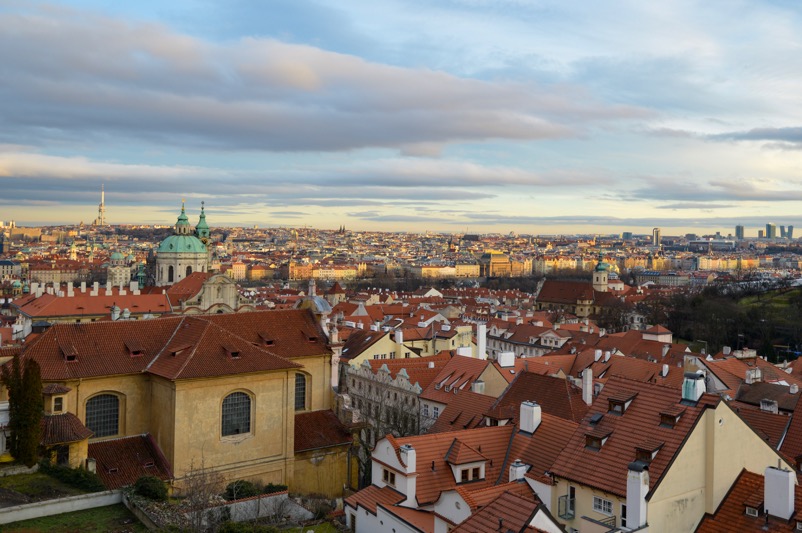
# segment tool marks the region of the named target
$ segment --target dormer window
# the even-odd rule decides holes
[[[753,507],[749,506],[745,506],[745,513],[747,516],[754,517],[759,517],[760,513],[758,508]]]
[[[601,428],[597,428],[591,431],[590,431],[585,434],[585,448],[594,451],[599,451],[606,442],[612,432],[611,430],[606,430]]]
[[[59,413],[63,411],[63,398],[62,396],[58,396],[53,398],[53,409],[52,409],[54,413]]]
[[[635,447],[635,457],[637,461],[640,461],[648,464],[652,461],[662,447],[664,442],[647,440],[642,442]]]
[[[681,418],[685,410],[684,406],[672,405],[660,412],[660,427],[674,428]]]
[[[624,391],[624,392],[612,395],[608,399],[608,412],[620,416],[624,414],[638,393],[631,393]]]
[[[138,341],[133,339],[129,339],[124,342],[125,345],[130,357],[139,357],[144,355],[144,347]]]

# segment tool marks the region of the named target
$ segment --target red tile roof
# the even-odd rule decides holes
[[[650,489],[658,483],[673,458],[705,409],[716,406],[720,401],[720,397],[705,393],[696,405],[681,405],[681,391],[674,388],[616,377],[612,377],[595,400],[580,426],[556,461],[552,469],[554,475],[590,486],[624,497],[626,492],[627,465],[635,459],[636,447],[646,435],[665,444],[650,463]],[[609,399],[624,394],[639,393],[627,408],[623,415],[608,413]],[[684,412],[674,427],[661,426],[661,412],[678,407],[684,407]],[[586,435],[609,436],[600,449],[586,448]],[[602,415],[601,420],[594,424],[594,415]]]
[[[394,489],[388,486],[380,488],[374,485],[371,485],[345,499],[343,504],[356,508],[360,506],[366,509],[375,515],[378,503],[387,506],[402,502],[406,499],[405,496]]]
[[[84,294],[79,290],[75,291],[74,296],[58,296],[46,293],[37,298],[33,293],[14,301],[14,305],[19,308],[19,312],[36,320],[43,320],[56,317],[71,316],[79,317],[85,315],[89,316],[110,315],[112,306],[117,305],[121,310],[127,308],[133,316],[148,314],[160,315],[171,312],[172,308],[167,294],[161,293],[144,294],[134,295],[129,291],[124,295],[119,295],[119,288],[113,288],[110,292],[100,288],[97,296],[90,296],[88,289]]]
[[[525,530],[537,510],[541,505],[537,498],[533,495],[526,497],[506,490],[451,531],[455,533],[495,533],[500,531],[507,532],[519,532]]]
[[[140,477],[148,475],[164,480],[172,479],[171,467],[153,438],[148,434],[89,443],[88,457],[96,459],[97,472],[107,489],[115,489],[132,484]]]
[[[469,391],[462,391],[451,399],[441,414],[427,432],[427,434],[474,428],[484,424],[484,412],[489,409],[496,399],[490,396]]]
[[[294,447],[296,453],[310,450],[350,444],[353,439],[348,429],[342,424],[331,410],[302,413],[295,414]]]
[[[764,497],[763,493],[765,480],[764,476],[743,470],[713,515],[706,513],[696,530],[697,533],[724,533],[753,531],[758,532],[788,532],[797,531],[797,520],[802,519],[802,487],[795,486],[794,505],[795,512],[790,520],[783,520],[760,512],[758,516],[750,516],[745,513],[746,505],[758,510],[763,503]]]
[[[71,413],[61,413],[63,414],[44,415],[41,422],[42,432],[40,443],[45,446],[52,446],[82,441],[91,437],[93,432],[84,426],[78,417]]]
[[[525,372],[518,375],[512,383],[485,413],[489,417],[500,420],[510,419],[517,424],[520,410],[520,404],[527,400],[534,401],[540,405],[543,412],[577,423],[581,421],[588,409],[582,398],[582,390],[565,379]]]

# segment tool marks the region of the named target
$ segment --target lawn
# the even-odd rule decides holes
[[[138,521],[123,504],[109,506],[23,521],[5,525],[1,528],[4,533],[37,533],[45,531],[49,533],[135,533],[146,532],[147,528]]]
[[[9,475],[11,476],[0,477],[0,489],[5,489],[17,492],[25,495],[29,497],[33,500],[43,500],[75,495],[84,493],[86,491],[65,484],[58,480],[43,473],[35,472],[36,473]]]

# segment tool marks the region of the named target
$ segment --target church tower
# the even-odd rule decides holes
[[[205,243],[195,235],[199,233],[197,228],[193,229],[189,221],[182,201],[182,209],[174,228],[174,234],[162,241],[157,250],[155,273],[157,286],[170,285],[178,282],[195,272],[207,272],[209,263],[208,249]],[[203,224],[209,232],[205,220],[205,214],[202,213],[199,225]],[[200,232],[205,230],[200,226]]]
[[[608,288],[608,273],[610,265],[604,262],[604,257],[601,249],[599,252],[597,264],[594,270],[593,277],[593,290],[600,292],[607,292]]]

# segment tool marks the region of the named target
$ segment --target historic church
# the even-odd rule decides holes
[[[200,217],[197,226],[193,229],[189,222],[183,202],[181,212],[174,227],[174,234],[162,241],[157,250],[155,278],[157,286],[172,285],[188,277],[194,272],[208,272],[210,263],[209,242],[210,231],[206,219],[204,206],[202,204]]]

